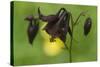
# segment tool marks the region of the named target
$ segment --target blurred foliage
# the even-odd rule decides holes
[[[46,15],[53,14],[55,14],[59,9],[63,7],[64,8],[70,12],[72,13],[74,20],[76,19],[79,14],[83,11],[87,11],[87,17],[90,16],[92,19],[92,27],[90,32],[88,36],[86,37],[84,36],[83,31],[84,22],[86,18],[86,17],[81,17],[79,21],[79,24],[75,27],[74,32],[74,43],[72,47],[72,58],[73,62],[79,62],[92,61],[96,61],[97,59],[97,7],[95,6],[87,6],[79,5],[63,4],[57,4],[43,3],[27,2],[15,1],[14,4],[14,16],[11,17],[14,17],[14,27],[13,31],[14,37],[14,55],[14,65],[22,65],[39,64],[46,64],[63,63],[68,63],[69,61],[69,54],[67,50],[64,50],[59,54],[55,56],[47,56],[44,52],[43,47],[44,49],[45,37],[44,39],[45,35],[43,36],[42,32],[40,32],[40,29],[37,36],[33,43],[33,46],[30,45],[28,41],[27,32],[27,28],[29,23],[28,22],[24,20],[24,18],[30,15],[38,16],[37,10],[39,6],[40,8],[42,13]],[[70,37],[68,33],[67,36],[66,42],[69,47],[70,41]],[[40,21],[40,27],[42,27],[45,23],[45,22]]]

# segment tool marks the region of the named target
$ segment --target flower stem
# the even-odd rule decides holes
[[[73,27],[74,23],[72,18],[72,14],[71,17],[71,21],[72,33],[70,44],[69,49],[69,62],[72,63],[72,50],[73,38]]]
[[[69,53],[70,63],[72,63],[72,50],[73,38],[73,21],[72,24],[72,34],[70,44]]]
[[[80,17],[85,15],[86,12],[84,12],[80,13],[80,14],[77,18],[75,22],[73,20],[72,14],[70,12],[71,21],[72,33],[70,44],[69,51],[69,62],[72,63],[72,51],[73,39],[73,35],[74,31],[73,33],[74,29],[74,26],[77,24]]]

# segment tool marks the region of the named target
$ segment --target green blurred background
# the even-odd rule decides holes
[[[43,44],[45,41],[39,30],[37,37],[34,41],[33,46],[30,45],[28,41],[27,32],[28,22],[24,20],[24,18],[30,15],[38,16],[37,10],[39,6],[43,14],[47,15],[51,14],[55,14],[59,9],[63,7],[64,8],[73,14],[74,21],[80,13],[84,11],[87,11],[86,17],[81,17],[79,21],[79,24],[75,27],[74,32],[74,39],[72,49],[72,62],[81,62],[92,61],[96,61],[97,59],[97,7],[95,6],[85,6],[79,5],[63,4],[57,4],[43,3],[27,2],[15,1],[14,4],[14,27],[13,32],[14,42],[13,46],[14,50],[14,65],[22,65],[45,64],[62,63],[68,63],[69,61],[69,54],[67,50],[62,51],[59,55],[53,56],[46,56],[43,50]],[[91,30],[88,36],[87,37],[83,35],[84,27],[84,22],[87,16],[88,17],[90,16],[92,18],[92,22],[93,21]],[[67,39],[66,42],[68,46],[70,43],[70,37],[71,36],[67,35]],[[43,22],[40,22],[40,28],[43,24]],[[76,39],[77,41],[77,42],[75,41]]]

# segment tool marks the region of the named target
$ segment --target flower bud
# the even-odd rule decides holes
[[[89,16],[85,21],[84,28],[84,35],[87,36],[90,31],[92,23],[92,20]]]

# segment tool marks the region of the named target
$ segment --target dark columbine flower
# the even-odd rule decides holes
[[[36,36],[39,28],[39,23],[35,20],[38,20],[33,17],[33,16],[29,16],[24,19],[30,22],[29,23],[29,24],[27,32],[30,45],[31,43],[32,45],[32,43]]]
[[[92,20],[89,16],[85,21],[84,28],[84,35],[87,36],[90,31],[92,23]]]
[[[47,21],[48,22],[46,26],[45,25],[44,29],[50,36],[51,34],[51,39],[50,40],[51,42],[56,40],[53,40],[57,37],[59,37],[65,44],[66,39],[66,35],[68,31],[69,32],[71,36],[71,31],[69,26],[69,22],[70,16],[68,12],[63,8],[62,8],[58,11],[59,12],[53,15],[50,15],[46,16],[42,14],[39,8],[38,7],[39,19],[41,19],[43,21]]]

